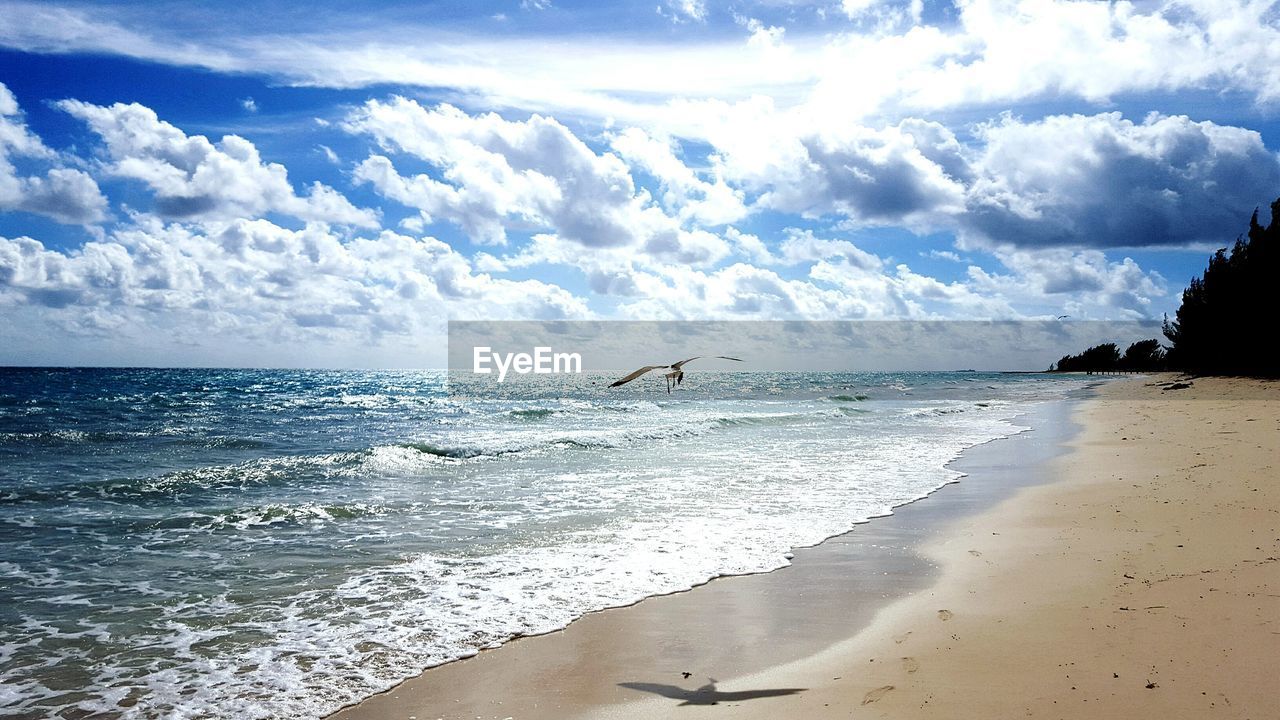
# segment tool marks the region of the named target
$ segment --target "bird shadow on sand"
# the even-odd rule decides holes
[[[633,682],[618,683],[620,687],[646,692],[681,701],[680,705],[715,705],[722,702],[735,702],[770,697],[792,695],[803,692],[806,688],[781,688],[724,692],[716,689],[716,681],[712,678],[709,683],[695,689],[685,689],[674,685],[653,683]]]

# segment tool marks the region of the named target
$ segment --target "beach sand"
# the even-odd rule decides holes
[[[1280,718],[1280,691],[1273,681],[1280,636],[1280,383],[1230,379],[1196,379],[1188,389],[1165,389],[1172,377],[1113,381],[1075,411],[1081,430],[1058,458],[1052,436],[1030,432],[966,454],[970,479],[810,550],[799,551],[794,566],[765,575],[719,580],[688,592],[587,616],[562,632],[517,641],[471,659],[437,668],[339,714],[346,718],[693,718],[705,715],[741,718],[1012,718]]]

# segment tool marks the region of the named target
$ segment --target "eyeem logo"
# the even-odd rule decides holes
[[[509,370],[520,374],[554,374],[581,373],[581,356],[577,353],[554,353],[550,347],[541,346],[535,347],[533,353],[494,353],[489,346],[476,346],[473,350],[473,372],[477,374],[492,374],[496,368],[498,375],[497,382],[503,383]]]

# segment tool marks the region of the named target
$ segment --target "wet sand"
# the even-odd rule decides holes
[[[1047,462],[1064,451],[1064,443],[1076,429],[1069,419],[1076,401],[1048,404],[1019,422],[1036,429],[970,449],[950,467],[968,474],[961,482],[945,486],[924,501],[909,504],[815,547],[797,550],[792,565],[772,573],[719,579],[684,593],[647,599],[637,605],[590,614],[557,633],[517,640],[472,658],[438,667],[333,716],[337,718],[513,718],[531,720],[582,717],[647,717],[708,704],[717,709],[792,701],[805,695],[814,681],[801,678],[791,686],[748,687],[735,680],[818,655],[868,627],[883,608],[927,589],[939,580],[939,564],[923,552],[924,545],[937,541],[960,519],[988,509],[1021,488],[1048,481]]]

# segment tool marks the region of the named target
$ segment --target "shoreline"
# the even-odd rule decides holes
[[[531,718],[596,717],[644,697],[645,692],[683,693],[697,705],[708,700],[704,679],[690,687],[681,673],[690,672],[693,678],[734,677],[760,672],[781,662],[796,662],[828,648],[853,628],[869,625],[884,606],[925,589],[938,578],[937,566],[920,551],[924,543],[956,519],[986,510],[1018,489],[1050,480],[1045,470],[1049,459],[1065,451],[1065,441],[1080,429],[1071,422],[1072,410],[1097,386],[1092,384],[1071,397],[1045,403],[1013,420],[1026,429],[967,448],[945,467],[964,474],[960,478],[813,546],[795,549],[791,564],[768,572],[720,576],[685,591],[649,597],[632,604],[590,612],[564,628],[536,636],[522,636],[471,657],[445,663],[328,716],[337,719],[400,717]],[[723,638],[745,633],[745,637],[725,642]],[[803,612],[805,623],[790,621]]]
[[[889,605],[872,623],[819,653],[723,684],[720,689],[804,687],[804,692],[737,703],[730,714],[745,720],[787,717],[939,718],[1260,718],[1276,716],[1280,694],[1272,678],[1280,637],[1280,492],[1275,480],[1280,463],[1280,383],[1238,378],[1195,378],[1189,387],[1166,393],[1161,380],[1110,384],[1078,411],[1083,430],[1070,444],[1070,452],[1052,462],[1056,482],[1026,488],[988,511],[958,522],[925,550],[944,572],[930,589]],[[600,718],[697,716],[704,708],[647,702],[591,713]]]

